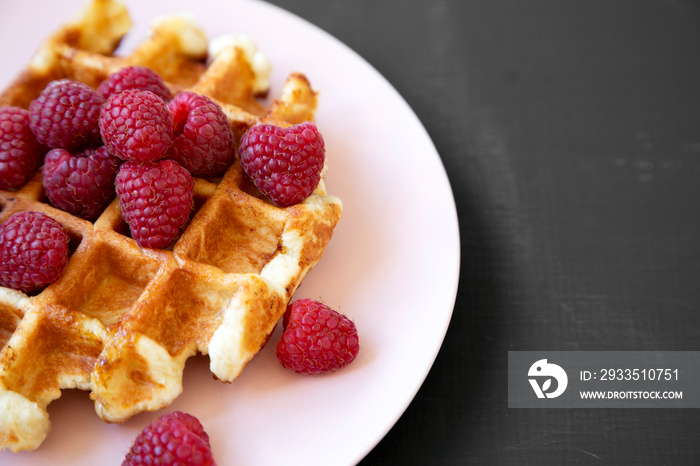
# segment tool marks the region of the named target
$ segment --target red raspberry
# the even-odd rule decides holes
[[[5,106],[0,108],[0,189],[16,189],[25,184],[37,170],[45,150],[37,141],[29,126],[29,112],[17,107]]]
[[[109,151],[124,160],[142,162],[150,162],[155,161],[163,157],[171,146],[172,138],[172,118],[166,104],[156,95],[152,92],[133,89],[111,95],[103,106],[99,118],[99,125],[103,140]]]
[[[36,99],[29,105],[30,126],[38,142],[53,148],[71,149],[100,140],[98,121],[101,106],[106,100],[93,89],[85,84],[67,79],[50,82]]]
[[[126,162],[122,164],[116,178],[116,190],[120,203],[124,220],[129,224],[132,236],[140,246],[154,248],[167,248],[179,233],[179,228],[185,224],[193,207],[193,180],[189,172],[173,160],[167,159],[152,163],[144,163]]]
[[[9,287],[29,294],[40,289],[56,280],[67,263],[69,237],[59,222],[42,213],[31,211],[22,211],[14,214],[0,225],[0,286]]]
[[[306,122],[288,128],[284,128],[269,124],[259,124],[251,127],[242,137],[239,150],[242,167],[261,192],[269,197],[278,206],[286,207],[300,202],[310,195],[319,183],[325,159],[325,148],[322,136],[313,123]]]
[[[351,363],[356,357],[359,351],[359,341],[356,327],[354,323],[346,317],[322,303],[309,299],[300,299],[289,305],[283,319],[284,331],[276,349],[277,358],[284,367],[300,374],[319,374],[339,369]]]
[[[123,461],[122,466],[161,465],[200,466],[216,466],[211,450],[209,437],[198,419],[192,415],[177,411],[165,415],[155,420],[141,431]]]
[[[63,149],[53,149],[48,152],[45,158],[43,168],[43,184],[45,192],[51,204],[64,211],[90,221],[94,221],[115,196],[114,182],[121,160],[110,154],[105,146],[97,148],[86,148],[74,155]]]
[[[205,96],[188,91],[177,94],[169,103],[169,108],[173,117],[174,132],[173,149],[170,155],[194,175],[207,176],[219,175],[231,165],[235,157],[232,131],[223,110],[214,102]]]
[[[130,89],[148,90],[154,93],[166,102],[171,99],[171,93],[161,77],[154,71],[149,68],[142,66],[129,66],[123,68],[116,72],[109,75],[107,79],[98,86],[97,91],[106,99],[112,94]]]

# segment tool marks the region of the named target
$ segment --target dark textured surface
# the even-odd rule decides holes
[[[607,2],[584,0],[415,0],[332,2],[300,0],[273,0],[278,5],[323,28],[361,54],[393,84],[413,108],[435,142],[452,184],[460,221],[462,248],[462,271],[454,316],[442,349],[429,376],[403,417],[361,464],[554,464],[700,464],[700,411],[648,409],[513,410],[507,407],[507,352],[518,350],[699,350],[700,321],[700,139],[700,3],[688,0],[619,0]]]

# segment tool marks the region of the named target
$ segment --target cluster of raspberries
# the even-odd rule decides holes
[[[160,76],[148,68],[134,66],[124,68],[109,76],[96,90],[78,81],[64,79],[51,82],[30,105],[27,113],[29,129],[39,146],[29,158],[35,160],[43,145],[47,151],[43,159],[42,176],[44,191],[51,204],[59,209],[93,222],[117,193],[125,221],[129,224],[133,238],[143,247],[164,248],[170,245],[188,219],[193,206],[193,176],[218,176],[233,162],[235,155],[232,131],[221,108],[207,97],[188,92],[172,95]]]
[[[149,68],[132,65],[112,74],[95,89],[76,81],[64,79],[51,82],[30,105],[28,110],[10,106],[0,107],[0,189],[12,190],[23,186],[41,166],[44,192],[52,206],[93,222],[116,195],[133,238],[143,247],[166,248],[171,244],[189,218],[193,205],[193,176],[218,177],[233,163],[236,156],[233,132],[221,107],[207,97],[193,92],[180,92],[173,96],[161,77]],[[319,182],[325,159],[323,139],[313,123],[309,122],[286,128],[261,124],[253,126],[241,139],[241,165],[260,191],[276,205],[285,207],[301,202],[313,192]]]
[[[142,246],[156,248],[168,247],[188,219],[193,203],[193,176],[216,176],[225,171],[235,158],[233,135],[223,110],[207,97],[190,92],[173,95],[160,76],[146,67],[135,66],[124,68],[109,76],[96,90],[78,81],[63,79],[50,82],[27,110],[8,106],[0,108],[0,189],[16,189],[25,184],[41,166],[44,192],[52,206],[93,222],[117,194],[124,217],[131,229],[132,237]]]

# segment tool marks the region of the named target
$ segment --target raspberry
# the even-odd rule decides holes
[[[40,289],[56,280],[67,263],[69,237],[59,222],[42,213],[31,211],[23,211],[12,215],[0,225],[0,286],[9,287],[29,294]]]
[[[123,160],[145,162],[155,161],[163,157],[171,146],[172,138],[172,118],[166,104],[156,95],[152,92],[133,89],[111,95],[103,106],[99,118],[99,125],[103,140],[109,151]]]
[[[284,367],[300,374],[319,374],[337,370],[351,363],[356,357],[359,351],[359,341],[356,327],[354,323],[346,317],[322,303],[309,299],[300,299],[289,305],[283,319],[284,331],[276,349],[277,358]]]
[[[129,224],[132,236],[140,246],[154,248],[167,248],[179,233],[179,228],[185,224],[193,207],[193,180],[189,172],[173,160],[167,159],[152,163],[144,163],[126,162],[122,164],[116,178],[116,190],[120,203],[124,220]]]
[[[67,79],[50,82],[36,99],[29,105],[30,126],[38,142],[51,148],[58,148],[71,149],[93,142],[98,142],[100,138],[98,123],[100,108],[105,99],[93,89],[85,84]]]
[[[301,202],[313,192],[319,182],[325,159],[325,148],[322,136],[313,123],[306,122],[287,128],[283,128],[269,124],[260,124],[253,126],[242,136],[239,151],[242,167],[260,191],[269,197],[278,206],[285,207]]]
[[[46,155],[43,168],[43,184],[45,192],[51,204],[64,211],[90,221],[95,220],[115,195],[114,182],[121,161],[109,153],[104,145],[100,147],[84,149],[72,155],[69,151],[62,149],[52,149]]]
[[[109,75],[107,79],[98,86],[97,91],[106,99],[112,94],[131,89],[149,90],[158,96],[166,102],[171,99],[171,93],[161,77],[154,71],[149,68],[142,66],[129,66],[123,68],[116,72]]]
[[[177,411],[165,415],[155,420],[141,431],[123,461],[122,466],[158,465],[205,466],[216,466],[211,450],[209,437],[198,419],[192,415]]]
[[[29,126],[29,112],[17,107],[5,106],[0,108],[0,189],[16,189],[25,184],[37,170],[45,150],[37,141]]]
[[[229,167],[235,158],[235,153],[233,141],[233,134],[223,110],[214,102],[207,97],[191,92],[180,92],[170,101],[169,108],[173,117],[174,132],[173,149],[170,155],[194,175],[209,176],[219,175]]]

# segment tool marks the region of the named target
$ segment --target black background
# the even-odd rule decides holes
[[[427,128],[443,160],[454,192],[460,223],[462,267],[454,315],[444,345],[424,385],[400,421],[361,464],[447,465],[460,464],[700,464],[700,411],[692,409],[508,409],[507,404],[507,352],[521,350],[699,350],[700,294],[700,2],[685,0],[411,0],[374,1],[272,0],[276,4],[323,28],[358,52],[398,89]]]

